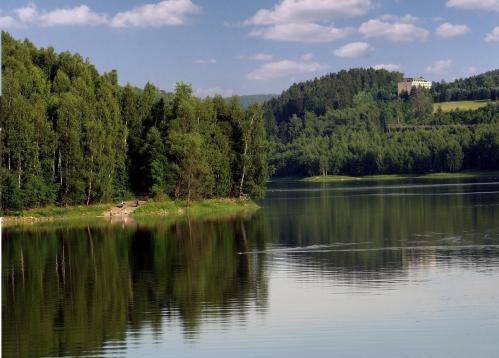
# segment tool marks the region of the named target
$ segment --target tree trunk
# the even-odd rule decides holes
[[[245,176],[246,170],[246,166],[245,159],[246,161],[247,143],[245,146],[245,149],[243,157],[243,168],[240,182],[239,191],[239,196],[241,197],[243,194],[243,187]]]
[[[55,180],[55,169],[56,171],[55,167],[56,157],[56,153],[54,150],[53,154],[52,169],[52,182],[56,181]]]
[[[92,154],[91,159],[91,167],[89,179],[89,185],[87,197],[86,204],[88,206],[90,202],[91,193],[92,187],[93,167],[93,163],[94,159]]]
[[[92,181],[90,178],[88,193],[87,195],[86,206],[89,206],[91,194],[92,186]]]
[[[62,188],[63,182],[62,167],[62,163],[61,152],[59,148],[58,155],[58,165],[60,181],[61,188]]]
[[[69,160],[67,157],[65,163],[65,168],[66,176],[68,176],[69,170]],[[67,180],[66,178],[65,189],[65,194],[67,195],[69,191],[69,189]]]
[[[187,200],[187,204],[188,208],[190,206],[191,192],[191,175],[189,175],[188,178],[188,187]]]
[[[243,189],[244,181],[246,173],[246,161],[248,146],[249,139],[250,137],[250,133],[252,129],[255,116],[251,117],[250,125],[248,129],[248,133],[244,134],[243,133],[244,142],[245,140],[245,145],[243,155],[243,167],[239,188],[239,196],[242,197],[243,195]]]

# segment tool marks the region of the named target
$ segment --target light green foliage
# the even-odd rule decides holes
[[[2,211],[20,210],[52,204],[73,205],[98,203],[125,199],[133,194],[191,200],[217,197],[240,196],[240,180],[244,177],[243,194],[253,196],[261,195],[267,177],[265,143],[262,106],[254,106],[245,111],[235,98],[228,104],[220,98],[201,100],[193,96],[192,86],[179,82],[173,96],[167,95],[148,82],[142,91],[130,86],[119,87],[116,70],[100,75],[93,66],[79,56],[66,52],[58,54],[52,49],[36,49],[29,41],[19,42],[3,31],[2,36],[3,88],[4,94],[0,100],[0,159],[0,199]]]
[[[251,201],[242,199],[205,199],[190,205],[185,201],[164,201],[158,202],[150,201],[138,208],[133,214],[134,218],[139,219],[150,216],[166,216],[170,217],[185,216],[192,218],[204,218],[214,216],[218,218],[225,214],[233,214],[243,212],[252,212],[258,210],[260,207]]]

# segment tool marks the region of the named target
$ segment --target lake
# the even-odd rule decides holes
[[[71,226],[51,225],[4,230],[2,245],[2,353],[4,357],[50,356],[215,357],[471,357],[499,357],[499,181],[474,181],[411,180],[370,182],[308,183],[293,181],[271,181],[265,200],[258,202],[263,208],[252,215],[200,222],[185,219],[174,223],[160,221],[126,225],[110,225],[98,222]]]

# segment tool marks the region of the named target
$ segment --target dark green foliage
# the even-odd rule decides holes
[[[402,74],[397,72],[390,72],[385,70],[363,69],[361,68],[329,74],[320,78],[292,85],[289,89],[285,91],[278,97],[272,99],[266,103],[266,111],[268,116],[273,116],[278,124],[283,121],[285,121],[294,114],[302,116],[307,112],[312,112],[318,115],[323,115],[330,110],[347,108],[352,105],[354,96],[361,91],[367,91],[371,93],[376,100],[386,100],[393,99],[396,95],[397,82],[402,81]]]
[[[316,108],[304,113],[297,110],[286,117],[279,118],[279,110],[275,122],[272,115],[267,115],[267,127],[272,146],[270,161],[271,167],[277,175],[297,175],[302,176],[336,174],[360,175],[398,173],[454,172],[464,169],[499,169],[499,105],[493,103],[474,111],[432,112],[431,92],[422,90],[414,91],[403,98],[387,95],[391,100],[380,100],[371,88],[352,95],[349,103],[336,109],[327,109],[324,114],[318,116]],[[295,85],[269,105],[287,102],[289,94],[299,88],[307,89],[301,92],[303,103],[309,103],[308,93],[320,93],[326,78],[332,83],[336,74],[322,79]],[[367,70],[358,70],[363,74],[372,73]]]
[[[2,211],[14,209],[18,210],[50,204],[75,205],[121,200],[134,194],[193,199],[243,195],[258,196],[262,194],[267,175],[265,146],[266,138],[263,128],[263,112],[259,104],[245,111],[235,98],[228,104],[220,98],[201,100],[193,96],[190,86],[180,83],[174,94],[167,94],[148,83],[142,91],[130,86],[119,87],[116,70],[100,75],[93,66],[79,56],[66,52],[58,54],[51,49],[36,49],[29,41],[19,42],[3,31],[2,36],[2,79],[3,95],[0,100],[0,199]]]
[[[435,102],[461,101],[466,100],[490,100],[495,101],[499,99],[499,69],[498,69],[464,79],[459,79],[450,83],[442,82],[433,84],[432,93]]]

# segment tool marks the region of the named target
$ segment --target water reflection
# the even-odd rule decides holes
[[[195,335],[200,322],[215,315],[221,322],[230,315],[237,315],[243,321],[249,307],[266,308],[267,286],[264,277],[264,265],[260,263],[260,256],[252,257],[234,255],[237,251],[254,249],[258,244],[258,223],[240,219],[226,223],[212,222],[197,223],[183,222],[167,226],[139,227],[135,230],[113,226],[94,228],[22,231],[6,231],[3,246],[3,322],[3,353],[7,356],[79,355],[102,346],[107,342],[123,342],[127,331],[140,335],[142,326],[147,325],[153,335],[161,332],[164,318],[175,317],[181,321],[181,328],[187,337]]]
[[[374,353],[387,338],[382,332],[407,344],[408,337],[399,337],[391,330],[397,328],[401,332],[431,312],[444,320],[467,319],[476,331],[476,340],[485,340],[488,354],[499,350],[487,337],[499,331],[499,309],[494,303],[499,297],[499,249],[499,183],[454,183],[426,186],[420,183],[364,184],[310,184],[281,182],[272,184],[262,209],[252,216],[197,222],[187,220],[174,223],[140,223],[128,226],[97,225],[74,227],[11,229],[4,232],[2,259],[2,352],[4,357],[83,355],[163,355],[262,356],[289,355],[302,356],[311,350],[325,357],[333,351],[342,356]],[[448,345],[445,338],[438,342],[424,340],[430,325],[416,333],[437,352]],[[445,309],[435,303],[435,291],[450,303]],[[473,316],[463,317],[464,312],[488,316],[489,322]],[[391,353],[404,353],[402,346],[395,346]],[[358,340],[358,331],[363,331],[369,339]],[[407,305],[411,298],[416,294],[420,300]],[[457,356],[469,351],[456,349]]]

